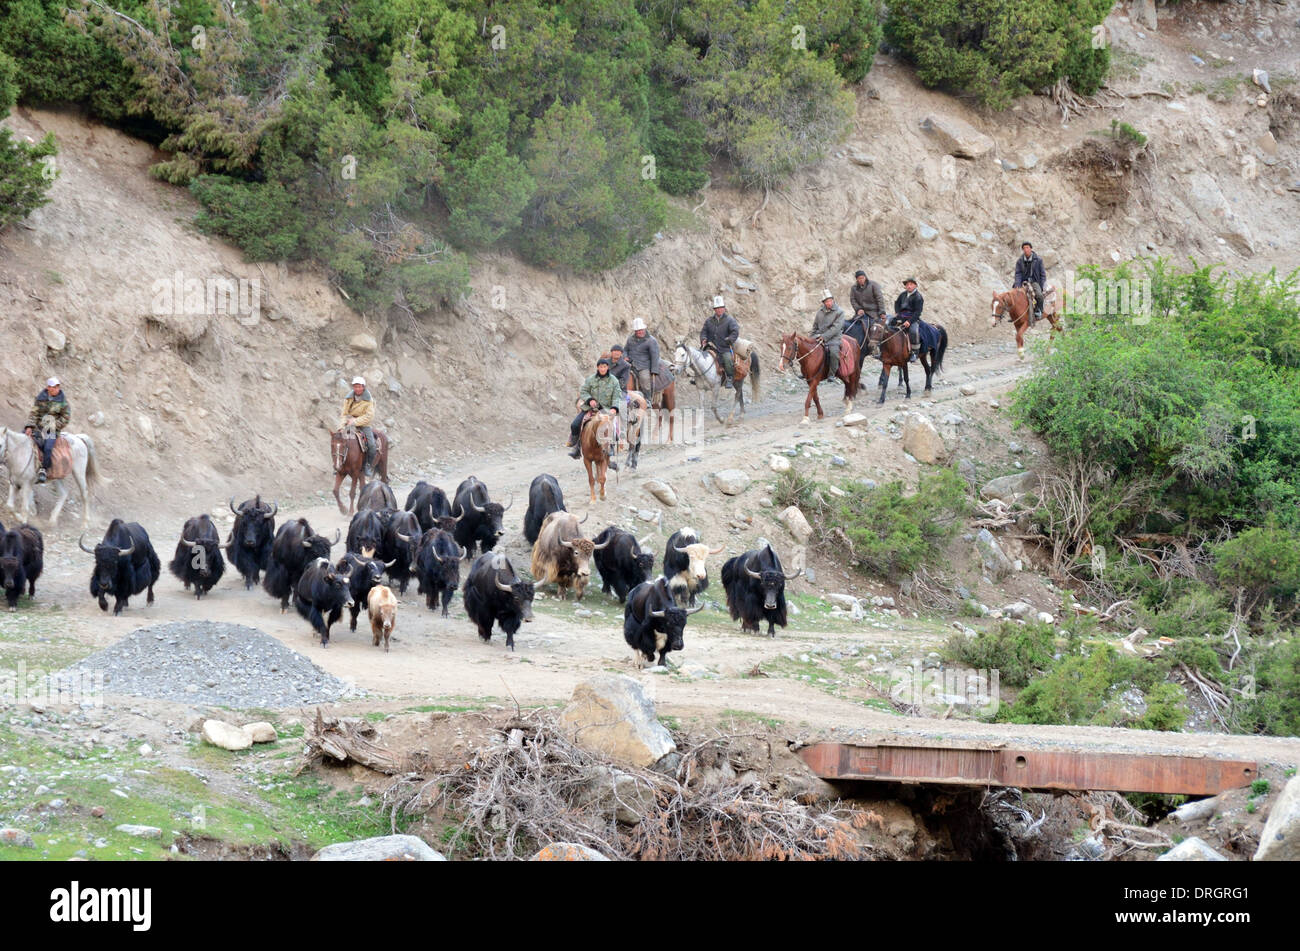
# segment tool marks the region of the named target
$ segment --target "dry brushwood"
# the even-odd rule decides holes
[[[354,762],[381,773],[392,775],[421,769],[420,755],[402,756],[376,742],[378,734],[371,723],[350,719],[324,718],[318,707],[315,722],[305,738],[306,758],[299,771],[326,758],[341,764]]]
[[[498,741],[478,751],[461,767],[437,776],[400,776],[383,795],[395,829],[398,814],[456,816],[460,824],[451,840],[485,858],[525,859],[551,841],[580,843],[616,860],[717,860],[862,858],[869,850],[856,833],[874,821],[869,813],[841,808],[823,812],[781,797],[753,780],[709,788],[680,781],[701,752],[734,738],[723,734],[685,752],[676,778],[645,770],[623,768],[647,794],[638,804],[617,802],[616,795],[592,798],[592,775],[608,774],[610,767],[600,757],[571,743],[551,715],[536,710],[499,731]],[[640,821],[631,825],[618,821],[620,804],[642,813]]]

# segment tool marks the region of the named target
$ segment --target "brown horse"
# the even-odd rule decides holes
[[[798,362],[802,378],[808,382],[809,389],[805,402],[803,424],[809,423],[809,406],[815,403],[820,421],[824,416],[817,390],[820,383],[829,379],[829,375],[824,342],[798,333],[789,333],[782,336],[781,357],[778,372],[784,372],[786,364]],[[845,416],[853,411],[853,397],[858,393],[861,370],[861,360],[857,342],[851,337],[841,337],[847,343],[852,355],[854,367],[853,372],[846,376],[842,371],[844,360],[839,361],[841,369],[837,376],[844,384]]]
[[[886,319],[873,320],[868,330],[868,348],[878,350],[878,356],[882,363],[882,370],[878,384],[880,389],[879,405],[884,403],[890,371],[892,367],[899,367],[902,382],[906,389],[906,398],[910,399],[911,394],[908,367],[911,351],[908,330],[901,327],[890,328]]]
[[[598,412],[582,424],[580,435],[581,455],[587,472],[592,502],[597,501],[596,484],[600,485],[600,500],[606,500],[605,485],[610,459],[616,452],[626,446],[621,433],[617,446],[614,445],[614,421],[617,417],[617,413],[611,410]]]
[[[654,393],[652,407],[655,411],[650,418],[653,423],[653,435],[657,439],[662,430],[664,413],[668,415],[668,437],[667,444],[671,445],[673,440],[675,412],[676,408],[675,390],[676,380],[674,379],[664,388]],[[628,375],[627,387],[628,393],[639,392],[638,381],[634,372]]]
[[[1016,342],[1020,359],[1024,359],[1024,335],[1031,325],[1032,308],[1027,292],[1021,287],[1003,293],[993,292],[992,299],[991,328],[995,327],[1005,317],[1009,317],[1016,331]],[[1051,333],[1064,332],[1065,328],[1059,323],[1059,318],[1064,309],[1061,298],[1052,293],[1053,288],[1044,288],[1046,299],[1043,306],[1043,316],[1051,323]]]
[[[359,435],[352,426],[331,433],[331,450],[335,480],[333,492],[341,514],[352,515],[355,510],[355,499],[359,488],[364,488],[365,484],[363,469],[365,454]],[[375,430],[377,449],[375,468],[382,482],[388,483],[388,441],[385,432]],[[344,477],[351,477],[349,508],[344,510],[339,492]]]

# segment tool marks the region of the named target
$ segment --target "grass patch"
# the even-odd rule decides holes
[[[719,714],[719,718],[757,723],[775,729],[787,722],[780,718],[762,715],[755,712],[732,709],[725,709]]]

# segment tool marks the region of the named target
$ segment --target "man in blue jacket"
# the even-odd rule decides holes
[[[1041,257],[1033,251],[1032,244],[1026,241],[1022,245],[1022,256],[1016,260],[1014,288],[1025,286],[1033,301],[1033,320],[1041,319],[1044,294],[1043,289],[1046,285],[1045,270]]]

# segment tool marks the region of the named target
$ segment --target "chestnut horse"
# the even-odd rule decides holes
[[[617,413],[612,410],[601,410],[582,424],[580,435],[581,456],[587,472],[592,502],[597,501],[596,484],[600,485],[600,501],[606,498],[605,485],[610,459],[617,451],[627,446],[620,432],[617,446],[614,445],[614,429]]]
[[[359,488],[364,488],[365,482],[363,467],[365,455],[359,436],[354,427],[349,426],[331,433],[331,450],[335,480],[333,492],[341,514],[352,515],[355,511],[355,499]],[[381,480],[387,484],[388,441],[385,433],[374,429],[377,445],[375,468]],[[339,492],[344,477],[351,477],[349,508],[345,510],[342,504]]]
[[[788,333],[781,338],[781,359],[777,370],[783,373],[787,362],[798,362],[802,378],[808,382],[809,388],[805,402],[803,424],[809,423],[809,406],[815,403],[820,421],[824,416],[817,390],[820,383],[829,379],[824,342],[798,333]],[[854,396],[858,393],[862,365],[857,341],[851,337],[841,337],[847,340],[853,356],[854,371],[846,377],[842,372],[837,372],[837,376],[844,384],[845,415],[852,412]],[[841,357],[840,366],[844,363]]]
[[[886,319],[873,320],[868,330],[868,340],[871,348],[877,350],[882,364],[882,372],[878,383],[880,390],[880,398],[878,404],[884,404],[890,369],[895,366],[899,368],[903,384],[906,388],[906,398],[910,399],[911,394],[908,367],[911,351],[908,331],[902,327],[890,328]]]
[[[992,292],[992,310],[990,327],[994,328],[1005,317],[1009,317],[1016,331],[1016,342],[1020,359],[1024,359],[1024,335],[1031,325],[1032,306],[1024,287],[1019,287],[1003,293]],[[1059,318],[1064,309],[1061,299],[1056,296],[1050,296],[1043,302],[1043,317],[1051,323],[1051,333],[1064,332],[1065,328],[1059,323]],[[1052,289],[1047,287],[1044,291],[1045,297]]]

